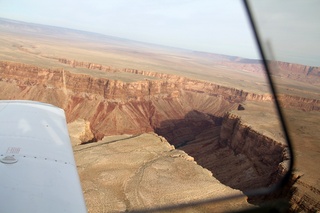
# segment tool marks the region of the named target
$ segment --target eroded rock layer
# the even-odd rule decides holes
[[[157,128],[162,132],[168,128],[168,121],[176,121],[174,122],[169,122],[171,126],[189,114],[188,119],[194,120],[193,111],[197,111],[203,113],[221,117],[227,111],[237,107],[237,104],[247,99],[268,100],[272,98],[268,95],[261,95],[253,94],[240,90],[224,87],[210,83],[175,77],[167,79],[163,79],[152,81],[148,80],[128,83],[120,81],[93,77],[88,75],[76,74],[61,70],[57,70],[43,69],[38,67],[27,65],[4,62],[0,64],[2,90],[0,99],[24,99],[35,100],[50,103],[62,108],[66,111],[68,123],[80,118],[90,122],[92,130],[97,139],[101,139],[104,135],[110,135],[126,133],[133,134],[151,131]],[[208,121],[212,122],[210,117],[206,116]]]
[[[320,67],[316,67],[299,64],[296,64],[278,61],[269,62],[269,66],[274,70],[278,70],[278,73],[272,73],[283,77],[295,80],[303,81],[311,84],[318,85],[320,84],[320,78],[319,80],[320,72]],[[260,60],[247,59],[241,58],[234,58],[230,57],[229,60],[223,59],[216,63],[221,64],[228,67],[245,71],[255,72],[260,73],[264,73],[264,66]],[[116,69],[113,69],[109,66],[105,66],[98,64],[73,60],[69,60],[64,58],[55,58],[51,57],[49,58],[57,60],[61,63],[70,65],[73,67],[84,67],[90,69],[96,69],[110,71],[120,71]],[[124,69],[121,71],[152,76],[164,76],[167,74],[162,74],[158,73],[142,71],[131,69]]]
[[[238,177],[242,180],[241,183],[240,189],[244,190],[254,188],[270,185],[282,172],[278,171],[280,169],[280,164],[289,159],[285,143],[281,143],[270,138],[256,131],[251,127],[241,122],[241,118],[232,114],[226,113],[220,134],[219,144],[223,147],[228,147],[234,152],[235,156],[243,155],[254,165],[244,170],[247,172],[242,173],[243,177]],[[237,183],[233,180],[227,180],[229,185],[237,187]]]

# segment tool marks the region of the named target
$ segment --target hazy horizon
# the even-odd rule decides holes
[[[241,56],[222,54],[214,52],[210,52],[198,50],[183,48],[184,47],[179,47],[171,46],[164,44],[153,43],[145,41],[140,41],[127,38],[110,35],[104,34],[97,32],[89,31],[80,29],[65,27],[58,26],[45,24],[41,24],[37,23],[24,21],[20,20],[12,19],[1,17],[0,16],[0,21],[3,20],[10,22],[24,23],[28,25],[35,25],[43,27],[55,28],[59,28],[63,30],[73,31],[88,34],[95,35],[112,38],[132,42],[150,45],[153,45],[161,47],[168,48],[183,50],[190,51],[194,52],[205,53],[229,56],[233,57],[239,57]]]
[[[84,31],[141,42],[196,51],[212,53],[254,59],[261,59],[256,46],[256,42],[249,23],[246,11],[240,0],[215,1],[209,0],[192,1],[188,0],[164,1],[152,1],[138,0],[134,1],[116,0],[101,1],[97,0],[88,2],[83,0],[75,1],[71,0],[67,1],[58,0],[51,2],[35,0],[22,0],[15,2],[5,0],[0,2],[0,16],[6,19]],[[258,25],[266,29],[262,36],[262,43],[267,39],[271,43],[276,60],[314,66],[320,66],[320,54],[318,50],[320,33],[313,21],[320,16],[316,12],[316,6],[320,4],[315,1],[311,1],[303,7],[296,0],[289,4],[272,2],[252,2],[257,16],[257,20],[263,20]],[[303,33],[310,29],[312,33]],[[300,11],[300,15],[295,15]],[[286,7],[290,8],[284,11]]]
[[[4,18],[26,22],[67,28],[97,33],[142,42],[198,51],[256,59],[260,58],[255,45],[255,41],[244,9],[241,1],[231,0],[225,2],[208,0],[196,1],[183,0],[173,1],[149,1],[139,0],[135,1],[115,0],[111,0],[103,2],[97,0],[88,2],[84,1],[57,1],[51,2],[32,0],[30,1],[22,0],[18,2],[6,1],[0,1],[0,16]]]

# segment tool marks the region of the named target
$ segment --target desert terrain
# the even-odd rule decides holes
[[[156,208],[202,201],[234,195],[239,199],[220,202],[214,202],[188,207],[188,212],[211,212],[231,211],[255,207],[259,202],[247,197],[246,192],[261,187],[267,187],[282,179],[288,168],[290,156],[266,78],[260,61],[231,56],[180,49],[138,42],[87,32],[0,19],[0,74],[0,100],[28,99],[53,104],[65,110],[75,157],[87,207],[89,212],[117,212]],[[291,211],[316,211],[320,209],[320,180],[316,165],[320,160],[320,153],[318,125],[320,118],[320,68],[283,62],[272,62],[277,71],[274,76],[281,104],[294,149],[295,164],[290,187],[279,194],[289,200]]]

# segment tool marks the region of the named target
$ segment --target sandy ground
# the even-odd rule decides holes
[[[74,152],[87,206],[89,212],[120,212],[128,210],[146,209],[197,201],[208,199],[217,198],[228,195],[238,195],[242,192],[230,188],[222,184],[212,176],[209,171],[196,164],[192,157],[180,150],[174,149],[164,138],[160,137],[153,133],[147,134],[139,135],[126,135],[106,137],[102,142],[74,146]],[[217,212],[238,209],[251,206],[246,201],[245,196],[237,200],[231,200],[221,203],[216,203],[188,208],[188,212]]]

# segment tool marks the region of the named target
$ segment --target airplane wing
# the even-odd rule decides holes
[[[0,204],[1,212],[13,213],[30,212],[78,212],[87,212],[72,150],[65,118],[65,114],[63,110],[55,106],[38,102],[28,101],[0,101]]]

